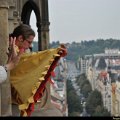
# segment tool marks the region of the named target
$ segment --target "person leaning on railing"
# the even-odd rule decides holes
[[[20,24],[22,25],[17,26],[14,30],[12,34],[10,34],[9,39],[9,45],[7,54],[8,56],[8,60],[6,64],[7,65],[1,65],[0,68],[0,83],[4,82],[7,78],[7,71],[11,70],[16,66],[20,59],[20,56],[26,51],[24,50],[30,49],[28,48],[32,46],[31,45],[35,36],[35,32],[33,30],[30,26],[25,24]]]
[[[7,65],[1,65],[0,68],[0,83],[4,82],[7,78],[7,71],[12,70],[18,63],[22,54],[25,53],[26,50],[30,48],[32,43],[35,36],[35,32],[33,30],[30,26],[25,24],[20,24],[22,25],[17,26],[14,30],[12,34],[10,34],[9,39],[9,45],[7,54],[8,56],[8,60],[6,64]],[[60,48],[62,50],[60,51],[61,53],[64,49],[64,54],[67,54],[67,51],[64,45],[62,44]]]

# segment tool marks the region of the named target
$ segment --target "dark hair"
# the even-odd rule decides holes
[[[22,35],[24,40],[28,38],[29,38],[30,34],[31,35],[35,36],[35,32],[34,31],[29,25],[25,24],[21,24],[15,28],[12,34],[9,35],[12,37],[16,37],[16,38],[21,35]]]

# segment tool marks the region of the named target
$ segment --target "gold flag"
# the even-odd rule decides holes
[[[56,58],[60,58],[63,55],[58,54],[60,50],[60,48],[55,48],[57,49],[50,49],[38,52],[26,53],[22,55],[20,60],[17,66],[12,70],[11,70],[10,74],[10,78],[12,91],[12,102],[18,104],[20,110],[24,111],[23,115],[27,115],[25,110],[29,108],[30,103],[34,103],[35,101],[35,100],[34,96],[43,81],[48,77],[45,76],[48,76],[49,78],[48,72],[55,61]],[[47,68],[46,70],[46,66],[50,66]]]

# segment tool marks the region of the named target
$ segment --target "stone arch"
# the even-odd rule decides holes
[[[34,11],[36,18],[36,24],[38,35],[38,41],[39,45],[38,43],[38,49],[41,50],[41,36],[40,38],[41,34],[41,24],[40,26],[41,21],[40,14],[40,10],[34,1],[30,0],[28,1],[24,4],[24,5],[22,9],[21,17],[21,21],[25,24],[28,24],[29,26],[30,22],[30,18],[32,10]]]
[[[30,17],[32,10],[33,10],[36,16],[37,23],[40,22],[41,18],[40,20],[40,12],[38,6],[36,5],[37,4],[32,1],[27,1],[23,7],[21,15],[21,21],[25,24],[29,24]]]

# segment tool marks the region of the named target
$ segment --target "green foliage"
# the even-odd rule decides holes
[[[106,64],[105,59],[102,57],[101,56],[98,66],[98,68],[103,69],[105,69],[107,65]]]
[[[85,74],[82,74],[76,78],[76,81],[79,86],[81,86],[82,82],[85,82],[83,81],[87,79],[86,78]]]
[[[69,116],[76,117],[76,116],[80,116],[80,112],[73,112],[69,114]]]
[[[95,110],[95,112],[91,115],[94,116],[101,116],[102,117],[106,116],[106,117],[110,116],[110,112],[106,111],[108,110],[106,109],[102,106],[98,105]]]
[[[68,51],[68,56],[67,54],[66,59],[74,61],[76,61],[79,57],[80,56],[95,54],[102,53],[104,52],[105,48],[112,48],[110,49],[114,48],[118,48],[119,50],[120,46],[120,40],[109,38],[111,39],[105,39],[107,40],[101,39],[86,41],[81,41],[80,43],[72,42],[73,43],[69,44]],[[60,43],[58,42],[52,42],[50,46],[52,47],[57,45],[58,44]]]
[[[66,57],[66,59],[74,61],[76,61],[79,57],[80,56],[95,54],[102,53],[104,52],[105,48],[112,48],[110,49],[116,48],[120,49],[120,40],[109,38],[111,39],[105,39],[107,40],[101,39],[86,41],[81,41],[80,43],[74,42],[70,43],[66,43],[69,44],[69,47],[67,47],[68,51],[68,53]],[[50,47],[49,45],[50,48],[55,48],[59,46],[60,45],[60,41],[58,41],[50,43]],[[34,41],[33,44],[34,44],[33,47],[33,51],[37,51],[38,49],[38,43]]]
[[[59,46],[60,44],[60,42],[58,41],[54,42],[54,41],[50,44],[50,48],[55,48]]]
[[[86,99],[86,109],[87,113],[88,113],[92,116],[99,116],[103,117],[106,116],[110,116],[110,112],[106,111],[108,110],[104,108],[103,103],[102,97],[101,93],[97,90],[92,91],[91,85],[90,84],[85,75],[86,74],[83,74],[79,76],[76,79],[76,81],[79,86],[81,90],[81,92]],[[72,116],[77,116],[77,113],[75,112],[78,112],[78,107],[76,106],[79,105],[79,104],[74,104],[75,102],[79,102],[74,99],[78,99],[76,97],[76,93],[72,91],[71,85],[72,86],[71,82],[68,82],[69,85],[67,85],[68,87],[67,86],[68,90],[67,93],[69,94],[68,97],[69,98],[71,99],[67,100],[70,102],[68,102],[70,106],[68,107],[69,109],[69,115]],[[75,107],[76,107],[77,107],[76,109]]]
[[[94,92],[93,90],[89,96],[88,96],[86,104],[86,109],[89,114],[93,115],[93,113],[95,113],[96,108],[99,106],[103,106],[103,104],[102,97],[100,92],[96,90],[94,90]]]
[[[92,89],[91,88],[90,84],[84,84],[84,87],[83,85],[81,93],[84,94],[84,97],[87,98]]]
[[[68,102],[69,112],[79,111],[80,107],[79,109],[79,102],[78,97],[75,92],[76,91],[70,90],[68,94],[68,100],[67,98]]]
[[[67,96],[68,110],[68,116],[75,116],[76,115],[77,116],[79,112],[79,116],[82,111],[82,107],[80,103],[80,100],[75,91],[70,80],[67,80]]]
[[[87,98],[89,94],[92,90],[91,86],[85,75],[86,74],[83,74],[79,76],[76,78],[76,81],[79,86],[81,90],[81,93],[85,96],[83,97]]]
[[[102,114],[102,115],[107,117],[111,116],[110,112],[108,112],[108,110],[104,108]]]

